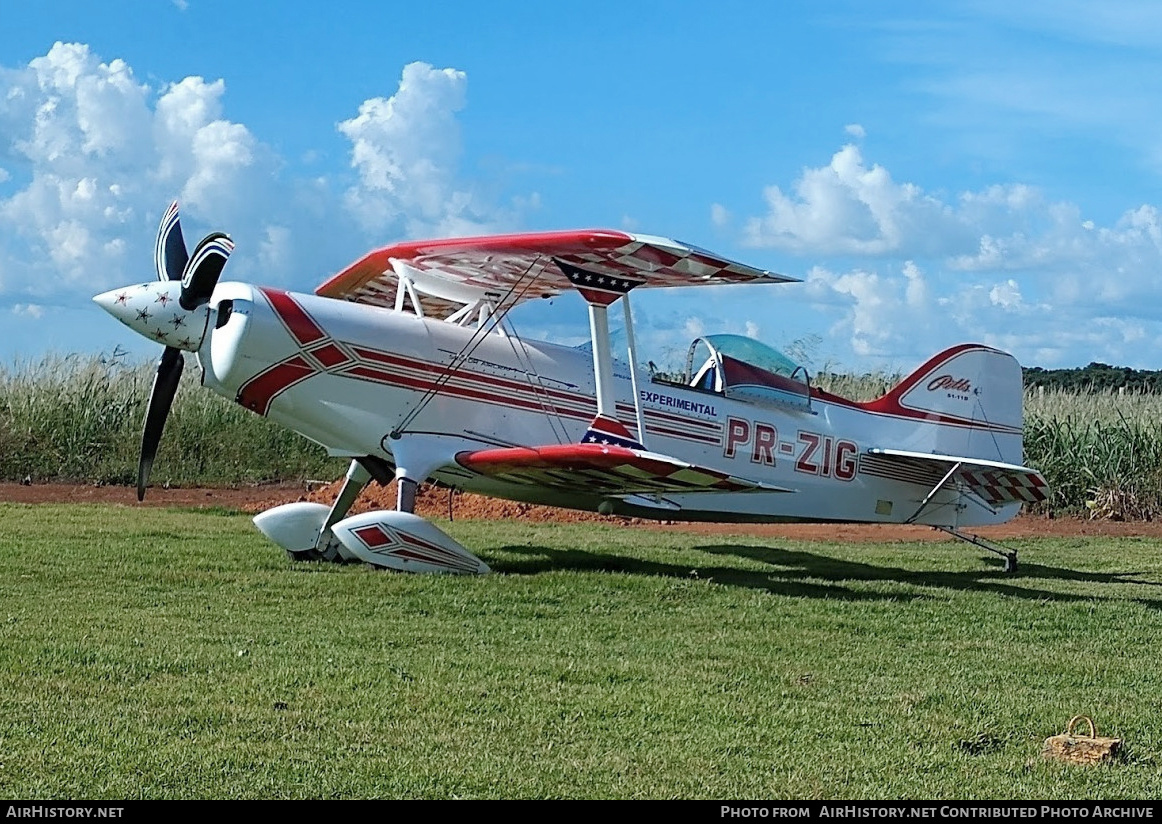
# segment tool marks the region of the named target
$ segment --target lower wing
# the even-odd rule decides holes
[[[503,448],[460,452],[456,461],[469,470],[508,482],[571,491],[582,490],[612,496],[655,493],[701,492],[795,492],[793,490],[739,477],[656,453],[621,446],[585,443],[531,447]]]

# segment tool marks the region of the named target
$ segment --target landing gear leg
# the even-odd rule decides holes
[[[352,460],[342,487],[321,527],[315,548],[298,551],[287,550],[288,557],[294,560],[328,561],[343,563],[348,561],[343,552],[342,546],[335,538],[331,530],[331,526],[344,518],[366,485],[372,478],[371,473],[357,460]]]
[[[418,486],[417,482],[404,476],[397,476],[397,511],[410,513],[414,513]]]

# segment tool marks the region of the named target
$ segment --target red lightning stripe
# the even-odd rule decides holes
[[[325,333],[313,319],[299,305],[286,291],[265,287],[259,289],[265,295],[274,310],[286,326],[294,338],[303,346],[325,337]]]
[[[273,366],[248,381],[240,390],[236,399],[238,403],[261,415],[266,415],[275,396],[297,383],[315,374],[315,370],[298,354],[287,360]]]

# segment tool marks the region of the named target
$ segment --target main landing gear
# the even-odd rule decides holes
[[[392,468],[382,459],[368,457],[352,461],[341,489],[332,506],[305,502],[287,504],[262,512],[254,518],[255,525],[266,537],[284,548],[293,560],[331,561],[340,563],[363,562],[375,567],[405,572],[480,574],[489,572],[488,566],[448,535],[414,513],[418,483],[396,471],[397,505],[395,511],[381,510],[345,517],[363,489],[373,479],[385,485],[392,480]]]

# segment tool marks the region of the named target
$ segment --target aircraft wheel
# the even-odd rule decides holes
[[[321,560],[318,551],[313,548],[308,550],[298,551],[286,550],[286,555],[291,561],[300,562]]]
[[[315,550],[319,560],[342,564],[350,563],[342,555],[339,550],[340,545],[337,539],[332,536],[322,549]]]
[[[299,551],[286,550],[286,554],[290,560],[298,562],[329,562],[343,564],[350,563],[338,552],[338,541],[331,541],[322,549],[313,548]]]

